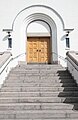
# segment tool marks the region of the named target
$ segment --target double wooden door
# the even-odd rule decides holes
[[[48,37],[38,37],[40,38],[36,37],[28,37],[27,40],[27,63],[50,63],[50,38]]]

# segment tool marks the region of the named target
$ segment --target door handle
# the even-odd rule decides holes
[[[41,50],[38,51],[41,52]]]
[[[38,53],[38,51],[41,52],[41,50],[36,50]]]

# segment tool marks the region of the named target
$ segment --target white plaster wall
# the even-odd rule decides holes
[[[18,12],[27,7],[28,6],[35,5],[33,4],[37,5],[36,4],[46,5],[52,8],[58,12],[61,16],[63,19],[65,24],[65,28],[74,28],[74,31],[70,33],[70,41],[71,39],[70,43],[71,45],[70,50],[77,50],[78,48],[78,13],[77,15],[78,7],[78,0],[57,0],[59,1],[55,0],[31,0],[33,1],[29,0],[28,1],[26,0],[0,0],[0,51],[3,51],[7,49],[7,40],[6,42],[2,42],[2,40],[6,35],[6,33],[2,32],[2,29],[8,28],[8,29],[12,28],[12,23],[14,19]],[[54,21],[57,22],[57,31],[59,31],[57,35],[58,50],[58,54],[64,57],[65,57],[65,41],[61,41],[61,37],[66,33],[62,30],[62,26],[60,23],[59,25],[60,21],[58,18],[58,21]],[[15,45],[17,49],[16,51],[21,51],[21,49],[17,47],[17,43],[19,45],[20,44],[21,46],[21,42],[24,42],[22,41],[19,43],[20,42],[14,43],[14,47]],[[18,35],[19,33],[19,38],[25,38],[25,36],[23,36],[22,37],[21,32],[26,32],[21,30],[23,29],[20,29]],[[15,30],[12,34],[13,37],[15,34]],[[65,64],[64,63],[61,59],[61,64]],[[48,15],[52,14],[49,11]],[[19,39],[18,41],[20,41]]]

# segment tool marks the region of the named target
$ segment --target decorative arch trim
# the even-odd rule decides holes
[[[63,19],[57,11],[56,11],[52,8],[48,6],[44,5],[32,5],[30,6],[29,6],[21,10],[15,17],[12,24],[12,29],[13,31],[14,24],[17,17],[24,11],[31,8],[38,7],[42,7],[50,10],[56,14],[60,20],[62,24],[63,28],[63,31],[65,29],[65,25]]]
[[[31,24],[32,22],[34,22],[34,21],[42,21],[42,25],[43,25],[43,22],[47,24],[50,30],[50,37],[51,39],[50,40],[51,40],[51,47],[52,47],[51,56],[52,56],[51,61],[52,63],[57,62],[58,60],[57,56],[55,54],[52,53],[54,52],[58,54],[57,52],[57,28],[55,23],[54,20],[52,18],[50,18],[51,17],[45,14],[42,13],[34,13],[34,14],[31,14],[24,19],[24,23],[25,24],[24,27],[26,27],[26,31],[27,31],[27,28],[29,24]],[[27,33],[26,34],[27,34]],[[27,36],[27,35],[26,36]]]

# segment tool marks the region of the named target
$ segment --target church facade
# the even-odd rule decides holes
[[[0,33],[1,37],[0,42],[0,51],[9,51],[12,53],[13,57],[18,57],[18,61],[26,61],[26,64],[35,63],[33,64],[39,63],[50,64],[54,64],[59,63],[64,66],[65,66],[66,62],[65,60],[67,51],[77,51],[78,40],[77,39],[77,25],[78,27],[77,18],[78,20],[77,11],[77,4],[73,2],[75,1],[73,0],[66,0],[62,1],[62,0],[57,1],[51,0],[49,1],[45,0],[41,1],[41,0],[36,1],[14,0],[13,1],[7,0],[8,1],[1,0],[0,3],[0,19],[1,17],[0,24]]]

